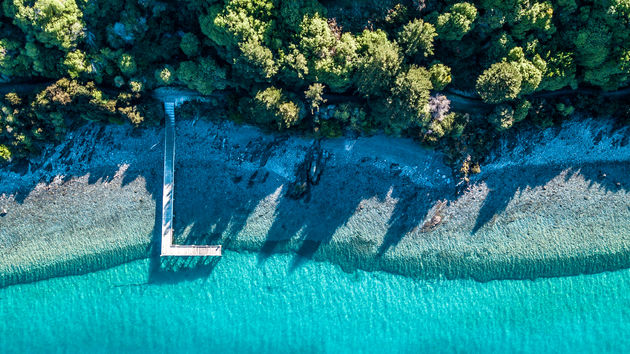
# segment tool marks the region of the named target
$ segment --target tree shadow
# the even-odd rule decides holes
[[[630,168],[630,162],[626,168],[620,168],[619,163],[597,162],[599,163],[586,163],[575,166],[544,165],[536,166],[514,166],[503,169],[500,173],[493,173],[477,182],[485,183],[490,192],[484,200],[471,233],[474,234],[485,226],[493,223],[497,216],[505,210],[512,199],[521,191],[526,189],[543,188],[552,180],[562,174],[565,174],[565,182],[577,175],[589,182],[588,188],[602,188],[607,192],[627,191],[630,185],[627,172]]]
[[[258,256],[259,263],[263,263],[272,254],[286,251],[286,245],[291,242],[298,245],[290,268],[291,272],[314,257],[322,245],[329,244],[338,230],[346,225],[352,217],[361,213],[364,207],[369,208],[375,203],[389,209],[393,209],[390,216],[378,216],[389,220],[383,242],[378,249],[378,255],[382,255],[388,249],[396,245],[406,235],[427,217],[428,212],[437,201],[449,194],[446,190],[437,191],[432,188],[423,188],[400,176],[396,169],[387,170],[369,169],[359,167],[343,166],[327,168],[322,175],[318,185],[311,187],[307,195],[297,200],[284,196],[281,200],[276,209],[274,222],[269,230],[264,244]],[[343,178],[353,176],[352,180]]]

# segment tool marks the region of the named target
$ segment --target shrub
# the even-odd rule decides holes
[[[302,119],[303,113],[300,107],[295,103],[289,100],[282,90],[274,87],[271,87],[257,92],[252,102],[250,112],[255,121],[264,124],[276,124],[278,129],[288,128],[297,124]]]
[[[3,145],[0,144],[0,163],[5,162],[10,162],[11,160],[12,155],[11,152],[7,146]]]

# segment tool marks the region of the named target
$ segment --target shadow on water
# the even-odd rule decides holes
[[[630,187],[630,181],[627,174],[630,169],[630,162],[627,162],[628,166],[619,168],[619,163],[595,163],[583,164],[578,167],[548,166],[535,166],[521,167],[517,166],[504,169],[500,174],[494,174],[482,180],[490,191],[484,200],[471,233],[474,234],[483,227],[493,222],[498,215],[504,211],[515,195],[526,189],[543,188],[553,179],[562,174],[564,175],[565,182],[574,177],[579,176],[589,182],[589,188],[600,188],[607,192],[627,191]]]

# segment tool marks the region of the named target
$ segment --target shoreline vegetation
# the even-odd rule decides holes
[[[228,119],[283,131],[305,131],[322,137],[337,137],[346,132],[386,132],[391,135],[412,137],[423,144],[444,149],[456,165],[476,171],[496,137],[514,126],[536,125],[544,128],[560,123],[576,112],[589,117],[609,116],[628,121],[629,105],[615,96],[598,92],[624,92],[630,80],[630,8],[621,0],[593,3],[586,1],[503,1],[483,0],[467,2],[407,0],[366,1],[266,0],[135,1],[130,0],[98,1],[5,0],[0,15],[0,81],[9,84],[49,81],[49,85],[30,95],[7,91],[0,103],[0,163],[37,154],[47,142],[60,141],[69,129],[86,121],[151,125],[162,120],[161,107],[150,99],[150,92],[158,87],[183,85],[204,95],[223,92],[221,99],[212,100],[198,111],[223,109]],[[470,93],[484,102],[483,109],[477,109],[452,92]],[[559,95],[571,89],[575,94]]]
[[[443,163],[443,152],[424,149],[409,139],[382,136],[320,139],[265,132],[253,127],[226,122],[183,120],[178,123],[175,222],[177,242],[194,244],[221,243],[226,249],[256,251],[262,263],[272,253],[288,252],[294,256],[293,268],[309,259],[332,262],[351,272],[355,269],[380,270],[421,278],[521,279],[593,273],[630,267],[630,209],[628,205],[630,146],[628,127],[616,127],[613,121],[581,119],[539,132],[533,128],[502,139],[490,154],[480,174],[473,176],[467,188],[458,192],[457,181],[451,168]],[[72,132],[59,146],[52,147],[29,172],[1,171],[0,176],[0,205],[9,212],[1,218],[0,238],[2,286],[57,276],[84,273],[151,256],[155,272],[204,268],[211,269],[218,261],[205,258],[160,259],[153,250],[158,240],[162,145],[162,129],[90,124]]]

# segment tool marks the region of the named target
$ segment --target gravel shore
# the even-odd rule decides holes
[[[504,139],[466,189],[458,194],[452,170],[443,163],[442,153],[425,149],[411,140],[381,136],[322,140],[262,132],[250,126],[238,126],[229,122],[185,121],[177,122],[175,194],[175,224],[178,243],[220,243],[229,249],[258,251],[261,263],[273,252],[292,252],[296,268],[305,258],[333,262],[347,269],[384,270],[416,277],[474,278],[480,280],[571,275],[630,267],[630,133],[627,128],[615,128],[612,122],[581,119],[544,131],[522,131]],[[0,171],[0,208],[8,211],[0,220],[0,286],[60,275],[83,273],[150,256],[158,239],[161,193],[163,133],[159,128],[134,129],[126,126],[87,126],[71,133],[63,143],[20,171]],[[170,266],[192,266],[189,260],[162,260]]]

